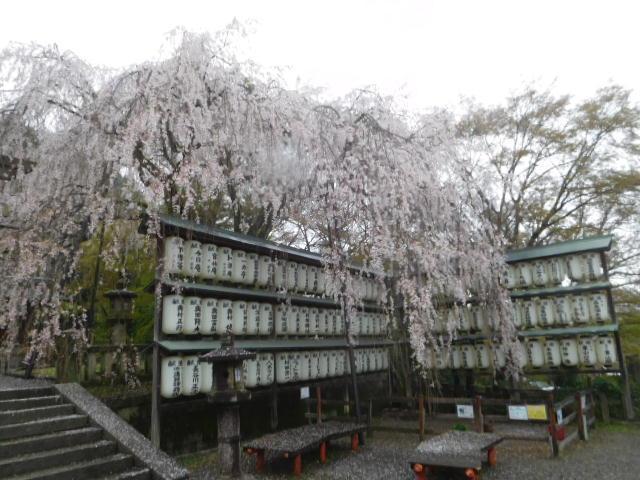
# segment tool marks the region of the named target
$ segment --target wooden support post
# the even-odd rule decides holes
[[[327,441],[323,441],[320,446],[320,462],[322,463],[326,462],[327,458]]]
[[[260,473],[265,471],[265,455],[264,450],[257,450],[257,469]]]
[[[577,415],[578,419],[578,426],[579,436],[581,440],[588,440],[587,423],[585,417],[585,413],[583,403],[584,394],[580,391],[575,397]]]
[[[275,381],[271,390],[271,411],[270,426],[272,431],[276,430],[278,426],[278,397],[277,384]]]
[[[488,451],[487,453],[487,457],[488,463],[492,467],[497,465],[497,452],[495,447],[491,447]]]
[[[293,475],[299,476],[302,472],[302,458],[301,454],[299,454],[295,456],[294,461],[294,468]]]
[[[598,392],[598,397],[600,406],[601,414],[603,422],[609,424],[611,420],[610,419],[610,412],[609,408],[608,399],[606,395],[602,392]]]
[[[484,420],[482,410],[482,400],[481,396],[475,396],[473,406],[474,412],[474,416],[475,430],[479,433],[483,433],[484,429]]]
[[[359,437],[358,433],[354,433],[351,437],[351,449],[354,451],[358,450],[359,446]]]
[[[595,397],[591,388],[588,392],[589,408],[589,416],[594,419],[594,421],[592,425],[592,429],[596,429],[596,410]],[[589,422],[587,422],[587,427],[589,426]]]
[[[425,437],[425,399],[423,394],[420,394],[418,399],[419,403],[419,441],[423,441]]]
[[[317,385],[316,390],[316,420],[318,424],[322,424],[322,400],[321,387]]]
[[[556,412],[554,404],[555,403],[553,394],[549,394],[547,401],[547,408],[549,419],[549,425],[548,425],[551,456],[555,457],[559,455],[559,446],[556,434],[557,424],[557,419]]]
[[[372,439],[373,433],[372,421],[373,415],[373,400],[371,399],[369,400],[368,417],[368,422],[367,437]]]
[[[427,480],[427,468],[425,465],[419,464],[413,464],[412,469],[416,475],[416,480]]]

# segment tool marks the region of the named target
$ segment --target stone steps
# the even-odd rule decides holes
[[[93,480],[97,479],[112,480],[151,480],[151,469],[136,464],[134,456],[122,450],[111,435],[105,435],[104,428],[91,422],[88,415],[84,414],[51,387],[40,387],[10,390],[0,390],[0,478],[4,480]]]

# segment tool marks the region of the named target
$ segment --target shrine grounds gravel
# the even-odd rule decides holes
[[[578,441],[568,448],[560,458],[551,459],[547,442],[516,440],[507,440],[498,446],[498,463],[496,467],[483,469],[481,479],[489,480],[638,480],[640,476],[640,425],[630,424],[619,426],[607,426],[595,430],[589,442]],[[415,434],[388,432],[377,432],[358,452],[351,452],[349,439],[334,441],[329,449],[327,463],[320,464],[316,451],[303,455],[303,474],[299,477],[292,477],[292,460],[267,458],[267,468],[265,473],[257,473],[255,467],[255,456],[242,455],[244,478],[249,479],[276,480],[297,478],[312,480],[345,480],[349,479],[386,480],[414,480],[415,476],[410,469],[408,457],[419,442]],[[206,465],[192,472],[192,478],[198,480],[217,478],[214,465]],[[429,480],[449,478],[442,474],[429,475]]]

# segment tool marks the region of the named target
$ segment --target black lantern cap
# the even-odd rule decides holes
[[[199,357],[199,361],[210,363],[226,363],[251,359],[256,358],[256,353],[240,348],[233,347],[233,336],[230,334],[224,337],[221,347],[206,354]]]

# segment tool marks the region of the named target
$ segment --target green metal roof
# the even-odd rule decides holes
[[[261,290],[244,289],[219,285],[198,284],[178,281],[164,281],[164,285],[182,290],[187,293],[202,294],[210,294],[218,296],[222,298],[236,299],[241,299],[247,301],[270,302],[285,302],[290,300],[293,305],[303,305],[321,308],[340,308],[337,303],[329,299],[310,296],[293,295],[271,291]],[[365,302],[364,307],[366,311],[381,311],[381,308],[375,304]]]
[[[318,349],[343,348],[347,347],[345,338],[339,338],[331,338],[317,339],[313,338],[303,339],[275,339],[271,338],[265,339],[242,339],[238,338],[234,339],[234,347],[250,350],[270,351],[285,350]],[[157,343],[166,350],[174,352],[195,352],[208,351],[220,348],[222,343],[221,340],[198,339],[181,340],[162,340]],[[370,347],[391,345],[395,342],[381,338],[360,338],[356,347]]]
[[[213,237],[213,243],[220,245],[235,247],[249,248],[257,253],[269,255],[276,251],[279,258],[283,258],[298,261],[302,261],[320,266],[324,265],[325,260],[320,254],[297,248],[283,245],[265,239],[226,230],[206,225],[183,219],[166,214],[159,214],[159,218],[162,224],[191,231],[197,233],[205,235],[209,237]],[[352,270],[365,271],[361,265],[351,263],[349,266]]]
[[[619,331],[619,326],[615,324],[607,324],[605,325],[590,325],[578,327],[574,327],[558,328],[542,330],[524,330],[515,332],[518,338],[539,337],[569,336],[582,335],[592,335],[612,333]],[[454,342],[462,342],[474,340],[481,340],[493,338],[493,334],[471,334],[469,335],[463,335],[457,338]]]
[[[590,292],[591,291],[606,290],[611,288],[610,282],[595,282],[597,283],[581,284],[572,286],[562,287],[562,286],[546,288],[517,291],[508,292],[511,298],[525,298],[545,296],[559,295]]]
[[[549,245],[529,247],[523,249],[513,250],[506,253],[506,260],[508,263],[533,260],[535,259],[553,257],[577,253],[590,252],[597,252],[608,251],[611,247],[613,235],[605,235],[555,243]]]

